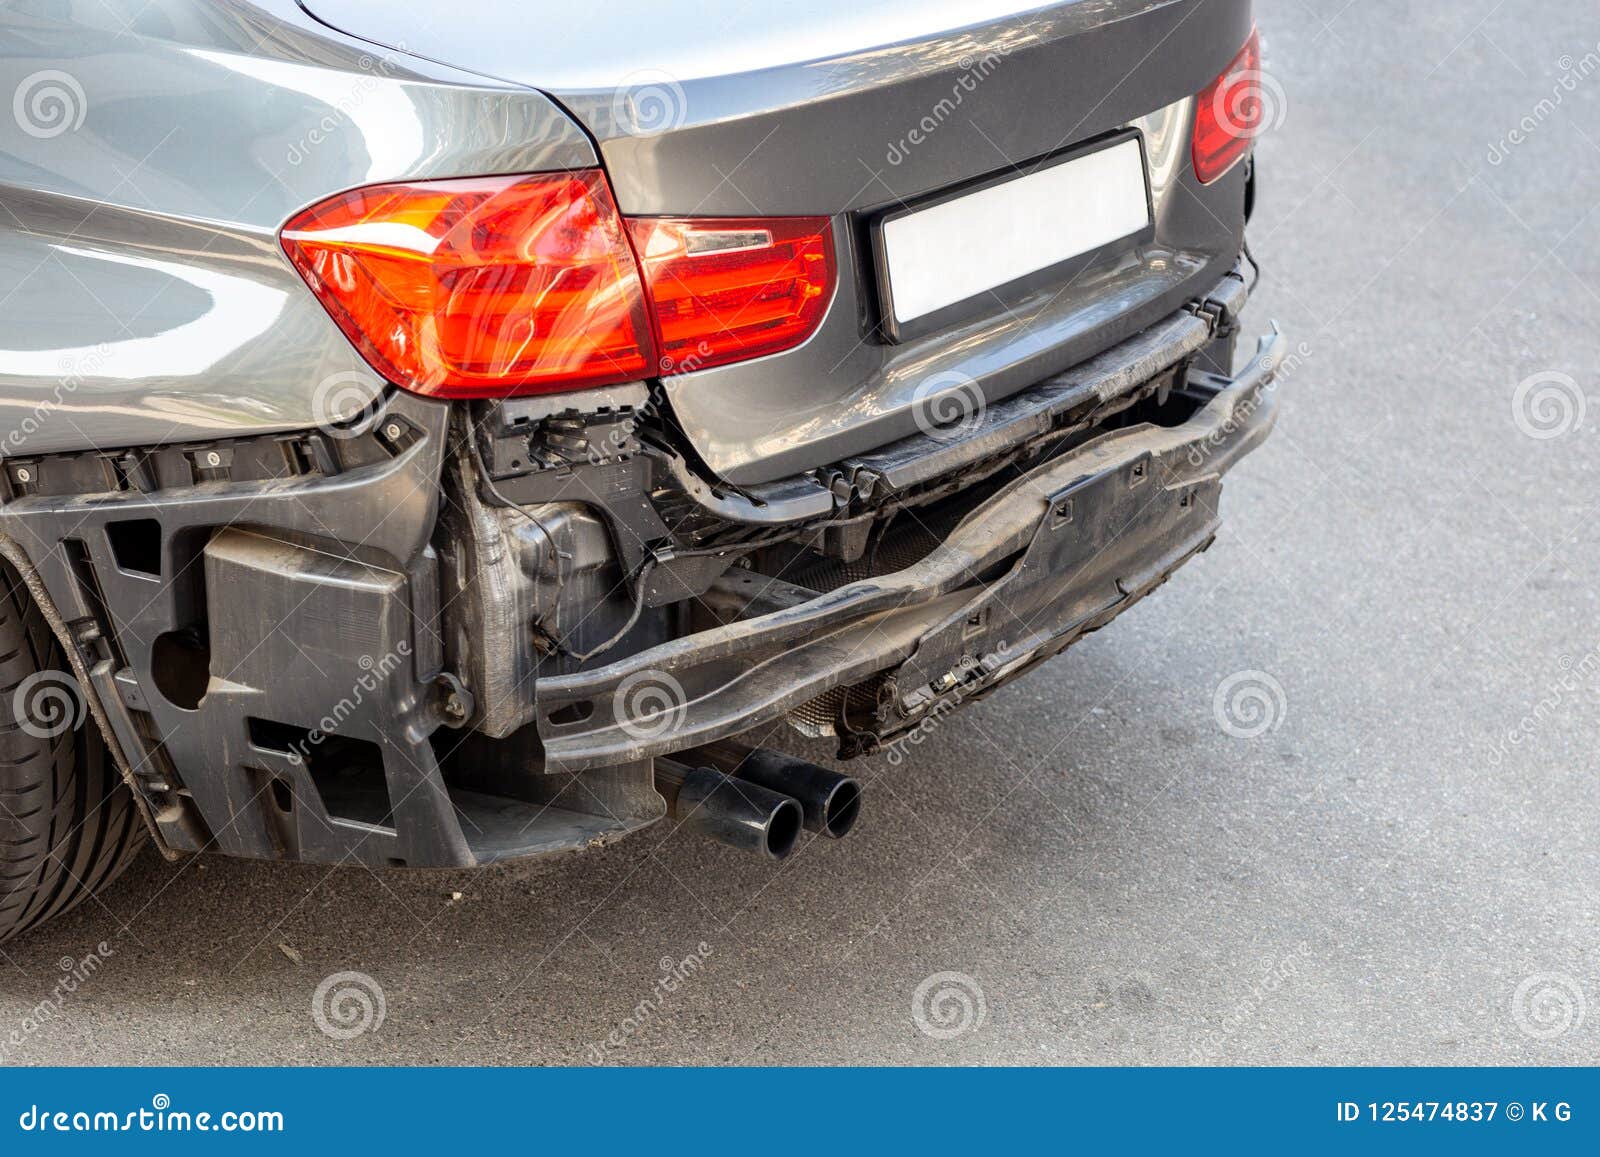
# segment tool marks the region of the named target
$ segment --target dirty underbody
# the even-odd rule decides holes
[[[39,460],[21,487],[11,474],[0,529],[48,611],[116,756],[164,847],[270,858],[417,866],[468,865],[589,845],[638,829],[671,811],[731,825],[713,835],[784,851],[798,825],[842,835],[859,804],[849,777],[782,760],[757,773],[738,737],[782,721],[859,756],[1050,657],[1149,593],[1215,536],[1221,475],[1270,429],[1279,338],[1271,336],[1237,374],[1228,373],[1245,279],[1236,269],[1208,296],[1076,368],[963,414],[963,421],[778,482],[742,487],[712,481],[645,386],[613,388],[576,411],[511,401],[469,410],[395,393],[347,429]],[[718,796],[711,772],[742,785]]]

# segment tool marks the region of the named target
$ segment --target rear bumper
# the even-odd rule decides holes
[[[1250,363],[1232,381],[1191,373],[1187,389],[1203,403],[1178,427],[1137,426],[1103,435],[1016,480],[972,511],[926,558],[907,569],[848,584],[828,593],[653,647],[598,669],[537,681],[538,725],[549,769],[576,772],[661,755],[735,734],[776,719],[832,690],[876,679],[872,719],[853,741],[866,749],[914,725],[949,698],[980,694],[1114,618],[1211,542],[1217,529],[1221,476],[1267,435],[1277,414],[1273,380],[1284,349],[1281,333],[1264,337]],[[741,586],[757,596],[786,585],[735,570],[714,592],[735,599]],[[1030,414],[1021,410],[988,419],[1001,425],[1027,422]]]

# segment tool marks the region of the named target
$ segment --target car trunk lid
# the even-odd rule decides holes
[[[1243,173],[1204,187],[1195,182],[1187,158],[1191,98],[1223,69],[1250,31],[1250,0],[1074,0],[1022,11],[1015,0],[829,0],[805,6],[750,7],[737,0],[705,0],[689,9],[621,0],[598,12],[571,4],[479,2],[442,19],[423,10],[357,0],[308,0],[314,15],[345,32],[550,94],[595,137],[620,209],[628,215],[832,216],[840,279],[828,315],[810,341],[788,352],[664,379],[679,424],[707,467],[735,483],[761,482],[830,463],[916,432],[931,380],[992,402],[1098,352],[1165,315],[1232,266],[1243,224]],[[872,231],[888,216],[970,187],[1030,173],[1070,152],[1115,140],[1118,133],[1138,136],[1147,168],[1152,223],[1143,233],[1083,260],[932,315],[931,324],[896,332]]]

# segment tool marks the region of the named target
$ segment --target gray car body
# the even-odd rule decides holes
[[[0,90],[10,98],[0,165],[0,420],[12,431],[43,406],[51,416],[6,449],[7,456],[135,445],[313,426],[359,411],[383,386],[284,259],[276,234],[288,216],[337,190],[382,180],[593,165],[589,139],[542,94],[381,51],[318,25],[293,3],[37,3],[9,4],[0,16]]]
[[[588,846],[650,825],[664,813],[652,763],[781,719],[861,755],[918,725],[955,681],[979,695],[1107,622],[1212,541],[1221,473],[1267,435],[1280,339],[1233,373],[1251,166],[1201,186],[1189,161],[1196,98],[1250,34],[1249,0],[1070,0],[1022,12],[1006,1],[833,0],[781,12],[710,0],[681,15],[628,0],[596,23],[570,5],[486,2],[450,12],[347,0],[17,0],[0,11],[0,281],[0,549],[46,615],[97,725],[163,848],[339,864],[461,866]],[[373,183],[602,167],[625,215],[828,216],[840,275],[824,321],[807,342],[780,354],[613,388],[470,405],[420,397],[385,384],[340,331],[280,248],[283,223],[334,193]],[[884,326],[869,233],[880,216],[1130,134],[1143,141],[1153,222],[1133,239],[972,299],[905,335]],[[931,379],[977,387],[987,411],[955,437],[917,430],[918,391]],[[679,710],[642,728],[632,696],[663,671]],[[963,523],[930,556],[911,524],[946,501]],[[1000,477],[1015,468],[1042,493]]]
[[[354,0],[175,0],[23,1],[0,13],[0,91],[13,96],[0,168],[0,421],[15,432],[7,456],[109,448],[324,425],[361,411],[383,386],[306,289],[277,246],[277,231],[295,212],[341,189],[389,180],[605,166],[623,211],[632,214],[831,214],[843,277],[822,328],[800,349],[665,379],[678,421],[707,466],[735,483],[762,483],[912,434],[916,387],[935,373],[971,380],[996,401],[1148,325],[1233,262],[1242,228],[1242,170],[1203,190],[1186,164],[1190,97],[1221,69],[1250,27],[1246,0],[1076,0],[1014,14],[1015,3],[919,5],[879,0],[808,5],[784,12],[727,3],[697,5],[690,16],[659,5],[614,5],[603,22],[572,4],[483,2],[459,12]],[[1156,230],[1132,260],[975,308],[960,324],[899,344],[871,340],[874,304],[858,217],[998,172],[1125,124],[1142,131],[1151,160]]]

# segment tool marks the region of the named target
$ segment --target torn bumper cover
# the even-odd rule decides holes
[[[776,719],[834,689],[874,681],[873,721],[854,750],[864,750],[914,726],[941,702],[974,696],[1059,651],[1130,606],[1213,540],[1217,527],[1221,475],[1266,436],[1276,416],[1274,380],[1285,343],[1275,330],[1233,380],[1192,373],[1185,391],[1202,401],[1189,418],[1176,426],[1137,425],[1101,435],[1014,480],[968,513],[930,554],[903,570],[864,579],[766,613],[655,646],[593,670],[538,680],[535,690],[538,725],[549,770],[575,772],[656,756],[730,736]],[[770,580],[746,572],[739,582],[770,586]]]

